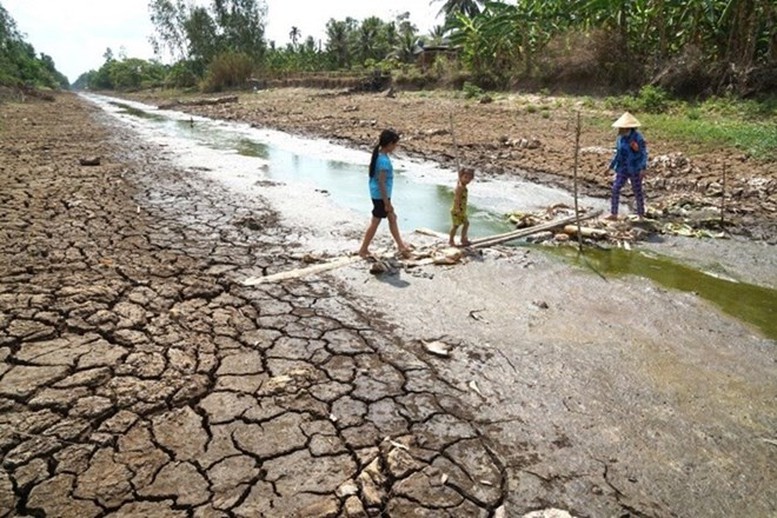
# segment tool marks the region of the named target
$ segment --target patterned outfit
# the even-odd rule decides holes
[[[631,129],[628,134],[619,136],[616,141],[616,150],[609,167],[616,172],[612,187],[611,214],[618,215],[620,191],[628,179],[631,184],[636,202],[637,213],[640,217],[644,216],[644,196],[642,188],[642,181],[640,174],[647,166],[648,155],[646,143],[641,134],[635,129]]]
[[[466,186],[461,186],[462,189],[459,206],[457,207],[455,196],[454,197],[454,201],[451,210],[452,224],[456,227],[468,223],[467,209],[468,199],[468,190]]]

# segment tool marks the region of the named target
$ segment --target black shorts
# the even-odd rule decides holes
[[[372,215],[376,218],[382,219],[387,218],[388,214],[383,200],[381,199],[372,199],[373,205]]]

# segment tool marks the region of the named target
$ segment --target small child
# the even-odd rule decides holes
[[[458,182],[454,193],[453,204],[451,209],[452,225],[449,235],[449,246],[455,246],[455,238],[458,228],[462,227],[461,237],[460,246],[468,246],[470,243],[467,236],[469,227],[469,222],[467,214],[468,192],[467,186],[474,178],[474,169],[470,168],[462,168],[458,174]]]

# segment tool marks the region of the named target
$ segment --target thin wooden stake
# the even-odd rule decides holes
[[[449,118],[450,130],[454,151],[454,156],[456,164],[456,173],[458,174],[461,169],[459,154],[457,142],[454,128],[453,113],[449,111]]]
[[[722,188],[721,205],[720,209],[721,211],[720,218],[720,222],[721,228],[725,229],[725,212],[726,208],[725,203],[726,190],[727,176],[727,171],[726,162],[723,162],[722,167]]]
[[[578,170],[580,146],[581,126],[581,116],[578,110],[576,117],[576,135],[575,146],[574,169],[574,202],[575,214],[578,231],[577,233],[578,237],[579,253],[583,254],[583,246],[581,226],[579,215],[578,188]]]

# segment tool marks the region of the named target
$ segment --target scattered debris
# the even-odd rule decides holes
[[[579,231],[585,244],[603,247],[608,245],[631,250],[631,244],[649,239],[658,234],[705,238],[726,238],[726,233],[721,229],[719,214],[684,213],[675,218],[668,216],[658,208],[649,208],[646,218],[640,220],[636,215],[625,216],[616,220],[592,219],[584,226],[579,227],[574,221],[553,232],[541,231],[526,240],[533,243],[558,244],[576,243]],[[507,214],[506,218],[518,229],[530,230],[562,216],[574,217],[574,208],[564,205],[555,205],[546,209],[531,213],[520,211]],[[589,214],[590,209],[582,208],[581,214]]]
[[[540,140],[534,137],[530,138],[519,138],[511,139],[504,137],[500,140],[504,147],[512,147],[522,149],[539,149],[542,145]]]
[[[440,479],[441,485],[445,485],[449,479],[449,476],[445,473],[443,473]]]
[[[225,104],[234,103],[238,102],[238,96],[234,95],[235,96],[227,96],[214,98],[198,99],[189,100],[185,101],[177,100],[157,106],[159,110],[175,109],[184,106],[201,106]]]
[[[522,518],[576,518],[566,511],[563,510],[550,508],[550,509],[541,510],[533,511],[529,513],[522,516]]]
[[[480,396],[485,399],[485,397],[480,390],[477,384],[477,383],[473,380],[469,382],[468,387],[475,392]]]
[[[471,310],[469,313],[469,317],[475,320],[484,322],[484,323],[488,324],[489,322],[483,317],[478,314],[486,310],[485,309],[484,307],[483,309]]]
[[[422,341],[422,343],[427,352],[443,357],[449,357],[450,355],[451,345],[438,340],[430,342]]]
[[[87,158],[80,158],[78,163],[82,166],[99,166],[101,163],[101,158],[99,157],[91,157]]]

